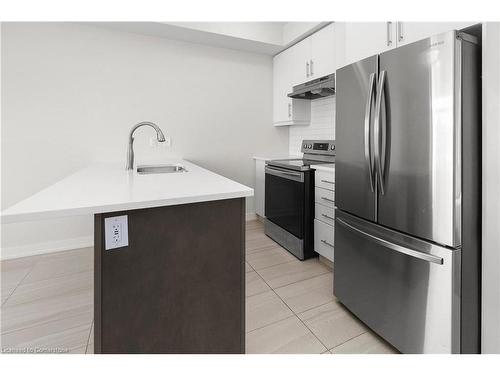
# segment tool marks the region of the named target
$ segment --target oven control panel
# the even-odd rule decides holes
[[[335,140],[303,140],[302,143],[301,152],[305,154],[315,154],[324,155],[335,156]]]

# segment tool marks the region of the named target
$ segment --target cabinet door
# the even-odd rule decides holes
[[[273,123],[276,124],[284,123],[291,120],[291,99],[286,96],[292,90],[289,61],[290,60],[289,56],[290,54],[289,50],[286,50],[275,56],[273,62]]]
[[[298,125],[308,125],[310,122],[310,102],[305,100],[291,99],[287,95],[292,92],[293,85],[305,82],[306,78],[305,59],[303,55],[307,49],[307,44],[305,43],[299,46],[302,42],[284,51],[274,57],[273,64],[273,126]]]
[[[381,53],[396,46],[396,22],[366,22],[362,23],[350,22],[345,23],[345,65],[353,63],[370,56]]]
[[[311,51],[310,74],[312,79],[317,78],[334,73],[336,68],[335,43],[335,24],[330,24],[312,35],[311,38]]]
[[[397,45],[400,46],[430,37],[434,35],[453,30],[458,30],[475,24],[478,22],[397,22]]]
[[[311,47],[311,36],[294,45],[285,51],[289,51],[289,55],[288,55],[290,59],[288,63],[291,68],[291,80],[292,86],[303,83],[307,81],[312,79],[310,73]]]

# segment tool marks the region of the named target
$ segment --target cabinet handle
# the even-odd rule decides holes
[[[313,71],[314,65],[314,64],[313,60],[310,60],[310,75],[313,76],[314,74],[314,69]]]
[[[321,182],[330,184],[334,184],[334,182],[333,181],[323,180],[322,178]]]
[[[291,115],[291,103],[288,103],[288,116],[290,119]]]
[[[334,203],[334,200],[331,199],[326,197],[322,197],[320,198],[326,201]]]
[[[390,22],[386,22],[387,30],[387,46],[391,46],[392,44],[392,22],[388,21]]]
[[[334,218],[326,214],[321,214],[322,216],[328,219],[334,220]]]
[[[308,78],[310,75],[310,67],[309,62],[306,62],[306,77]]]
[[[334,248],[334,245],[325,240],[321,240],[321,242],[333,248]]]
[[[399,22],[397,23],[398,33],[398,41],[401,42],[404,40],[403,29],[403,22]]]

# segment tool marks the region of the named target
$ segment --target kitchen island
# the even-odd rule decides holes
[[[126,172],[121,164],[97,164],[83,169],[7,209],[2,212],[2,223],[9,223],[86,214],[94,214],[94,289],[95,353],[245,353],[245,272],[244,267],[245,225],[245,197],[253,195],[252,189],[183,160],[175,160],[174,164],[184,165],[186,172],[139,175],[136,170]],[[106,226],[124,216],[125,220],[107,231]]]

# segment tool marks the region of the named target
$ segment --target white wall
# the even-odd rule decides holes
[[[307,126],[291,126],[289,132],[289,155],[301,155],[300,151],[302,140],[307,139],[326,140],[335,139],[335,95],[311,101],[311,123]]]
[[[482,212],[483,216],[482,259],[483,270],[482,295],[482,352],[487,353],[500,353],[500,22],[483,24],[483,129],[483,169]]]
[[[138,131],[135,144],[136,160],[179,156],[251,187],[255,181],[252,155],[288,152],[288,130],[272,127],[272,58],[268,56],[127,33],[77,23],[2,23],[2,209],[11,205],[90,163],[105,160],[124,160],[128,132],[132,125],[143,120],[155,121],[172,140],[172,148],[150,149],[148,142],[153,133],[147,128]],[[37,247],[55,245],[64,247],[68,239],[86,239],[92,232],[92,222],[89,216],[55,221],[2,225],[2,251],[19,245],[16,251],[30,251]],[[253,212],[253,199],[247,200],[247,212]]]
[[[167,24],[194,29],[202,31],[226,35],[244,39],[247,39],[270,44],[283,45],[283,30],[284,22],[167,22]]]

